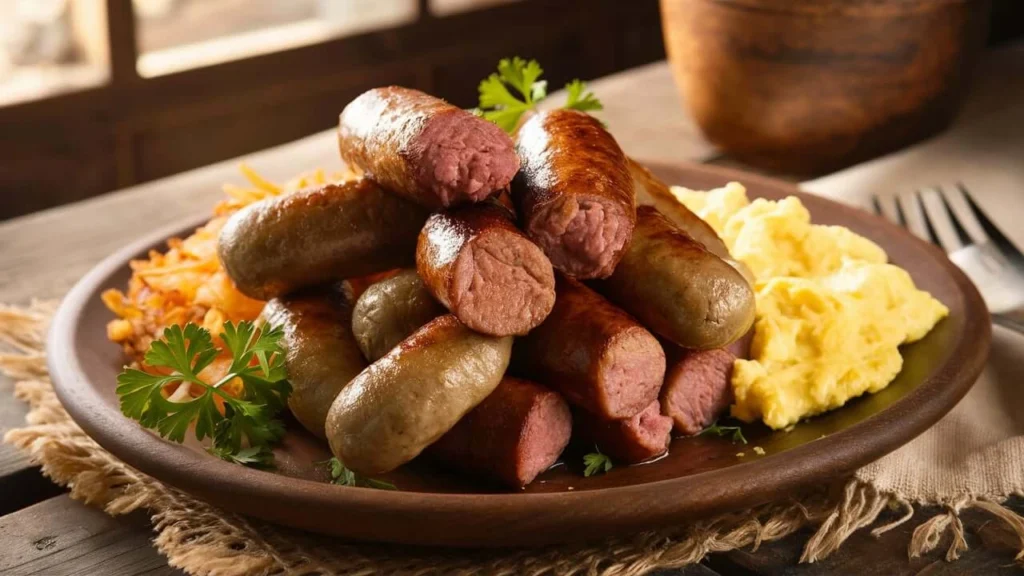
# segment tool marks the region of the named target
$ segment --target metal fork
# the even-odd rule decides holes
[[[994,323],[1024,334],[1024,255],[1003,237],[988,218],[971,199],[965,185],[958,183],[951,186],[938,186],[893,196],[874,196],[872,200],[874,210],[896,224],[904,226],[917,236],[944,249],[952,262],[962,269],[977,287],[989,309]]]

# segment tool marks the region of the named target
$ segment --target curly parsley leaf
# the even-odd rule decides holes
[[[590,477],[599,474],[608,473],[613,467],[613,463],[609,456],[603,454],[600,450],[595,447],[595,452],[584,455],[583,459],[585,467],[584,472],[584,477]]]
[[[603,110],[603,105],[596,97],[593,92],[587,91],[586,83],[578,79],[574,79],[573,81],[566,85],[567,97],[567,103],[563,108],[584,111],[599,110]]]
[[[748,443],[743,434],[742,429],[738,426],[719,426],[716,421],[710,425],[699,433],[698,436],[709,436],[730,437],[733,444],[740,442],[744,445]]]
[[[500,59],[497,73],[493,73],[480,83],[478,88],[479,96],[479,105],[470,112],[493,122],[507,132],[514,132],[523,114],[536,108],[537,104],[547,97],[547,82],[540,79],[544,71],[536,60],[527,61],[519,57]],[[564,108],[583,111],[602,110],[603,106],[593,93],[586,90],[586,84],[578,79],[566,84],[567,102]]]
[[[394,484],[384,481],[360,476],[346,467],[338,458],[334,457],[322,463],[328,464],[331,477],[331,483],[344,486],[355,486],[387,490],[398,490]]]
[[[279,342],[283,334],[279,328],[258,329],[251,322],[241,322],[237,325],[227,321],[221,339],[233,359],[226,375],[217,382],[206,382],[198,375],[221,354],[207,330],[190,322],[183,328],[177,325],[166,328],[162,338],[154,342],[145,357],[145,363],[162,373],[156,374],[128,368],[118,376],[117,393],[123,413],[174,442],[183,442],[191,425],[197,440],[212,439],[211,453],[226,460],[248,465],[265,466],[273,462],[269,446],[284,435],[284,426],[274,417],[285,407],[291,388],[286,379],[283,350]],[[243,385],[241,398],[229,394],[220,388],[238,377]],[[183,400],[173,399],[166,392],[175,385],[192,388]]]

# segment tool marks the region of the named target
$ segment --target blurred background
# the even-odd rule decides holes
[[[517,55],[540,60],[552,87],[576,77],[593,78],[665,58],[657,0],[161,0],[0,0],[0,220],[97,195],[286,142],[332,127],[345,103],[368,87],[394,83],[419,88],[466,107],[475,105],[477,83],[495,68],[498,58]],[[994,0],[988,45],[1010,42],[1024,31],[1024,0]]]

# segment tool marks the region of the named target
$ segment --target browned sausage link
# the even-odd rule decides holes
[[[561,393],[568,401],[605,418],[625,418],[635,415],[656,398],[664,377],[665,355],[654,336],[627,314],[579,282],[557,274],[556,301],[551,313],[543,323],[516,343],[514,366],[523,374]]]
[[[640,206],[637,212],[638,220],[632,243],[612,276],[600,283],[599,288],[609,299],[638,318],[647,327],[672,342],[685,348],[708,349],[723,347],[740,338],[751,326],[754,320],[754,292],[739,272],[674,225],[652,207]]]
[[[723,349],[700,351],[665,347],[670,362],[660,396],[662,413],[672,418],[675,430],[681,434],[690,435],[696,434],[715,421],[733,402],[731,379],[735,357],[730,351]]]
[[[373,363],[430,320],[445,313],[445,308],[433,298],[415,270],[408,269],[374,284],[365,290],[356,302],[353,310],[352,331],[365,357]]]
[[[518,134],[517,148],[523,168],[513,181],[512,192],[520,220],[529,236],[544,250],[555,267],[572,277],[583,279],[607,277],[612,272],[630,239],[635,222],[635,202],[633,184],[624,153],[598,120],[584,113],[572,110],[557,110],[538,114],[523,124]]]
[[[387,189],[428,207],[437,208],[481,200],[508,185],[520,166],[511,138],[496,125],[432,96],[415,90],[392,86],[367,91],[350,103],[340,115],[338,135],[341,156],[344,161],[361,169]]]
[[[410,265],[418,233],[429,214],[426,210],[384,191],[370,180],[359,179],[337,184],[332,184],[266,200],[246,207],[232,216],[221,231],[218,240],[218,252],[225,269],[240,291],[251,297],[266,300],[304,287],[317,285],[334,280],[361,276]]]
[[[505,377],[493,393],[427,450],[427,454],[454,468],[495,480],[513,488],[519,488],[532,482],[536,476],[554,464],[568,443],[571,435],[572,419],[568,405],[557,393],[530,381],[509,377]]]
[[[357,346],[351,330],[351,308],[337,293],[323,292],[303,294],[272,300],[266,305],[263,316],[270,325],[283,327],[282,345],[284,349],[287,372],[293,390],[288,399],[288,405],[296,419],[307,429],[320,438],[325,438],[325,422],[330,405],[341,390],[366,367],[366,362]]]
[[[554,273],[550,262],[543,252],[514,225],[511,213],[497,203],[487,202],[433,214],[428,220],[419,237],[416,252],[417,271],[433,295],[471,329],[487,334],[501,336],[526,334],[546,318],[554,303]]]
[[[753,283],[753,275],[746,265],[732,258],[726,245],[711,226],[676,199],[667,185],[651,173],[647,168],[630,158],[629,165],[634,184],[638,206],[645,205],[654,207],[680,229],[702,244],[711,252],[720,257],[739,271],[749,283]]]
[[[508,366],[512,343],[512,337],[492,337],[473,332],[450,314],[432,320],[362,372],[337,396],[328,413],[326,431],[331,450],[347,467],[357,473],[370,475],[387,472],[409,461],[451,429],[462,417],[479,404],[497,387]]]
[[[582,412],[577,413],[576,426],[578,436],[586,442],[595,444],[599,450],[610,457],[617,464],[635,464],[649,460],[667,452],[670,440],[672,427],[672,419],[661,414],[658,401],[654,401],[633,417],[617,420],[607,420]]]

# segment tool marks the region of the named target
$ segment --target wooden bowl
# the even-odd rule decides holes
[[[138,240],[100,263],[70,291],[53,321],[48,344],[49,367],[58,397],[75,421],[104,448],[142,472],[222,508],[290,526],[353,539],[423,545],[477,547],[541,545],[633,533],[784,498],[800,488],[816,486],[862,466],[908,442],[936,422],[966,394],[985,364],[991,332],[989,315],[977,290],[943,252],[879,217],[800,191],[784,182],[714,167],[681,164],[650,167],[666,181],[704,190],[736,180],[746,183],[751,197],[779,199],[792,194],[801,198],[817,223],[847,226],[883,246],[894,262],[906,268],[916,283],[946,304],[951,313],[922,340],[903,348],[904,364],[899,376],[884,391],[853,400],[841,409],[799,423],[790,431],[774,432],[761,425],[743,426],[750,446],[733,445],[727,437],[674,438],[669,456],[645,465],[615,468],[605,475],[583,478],[581,454],[567,453],[564,464],[548,470],[524,490],[512,492],[440,468],[420,458],[381,478],[396,484],[397,492],[326,484],[328,447],[291,420],[284,440],[275,449],[276,471],[261,471],[230,464],[206,454],[193,439],[180,446],[161,439],[120,414],[114,382],[125,360],[119,347],[106,340],[105,325],[113,317],[99,299],[104,289],[124,286],[130,274],[128,261],[162,245],[169,236],[189,233],[204,222],[194,220]],[[766,454],[758,456],[752,447],[760,446]]]
[[[945,129],[959,109],[969,84],[969,73],[985,41],[989,0],[661,0],[662,23],[666,49],[674,77],[688,108],[708,139],[730,155],[756,166],[792,174],[816,174],[831,171],[908,145]]]

